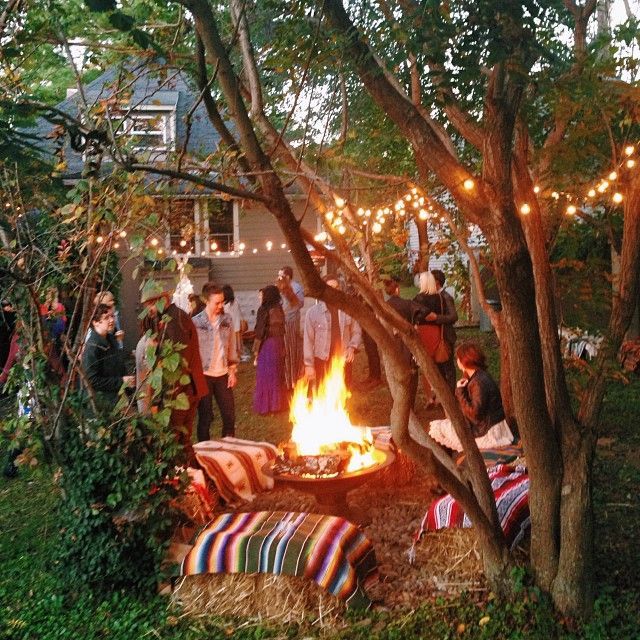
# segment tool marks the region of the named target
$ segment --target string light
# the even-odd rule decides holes
[[[572,205],[567,206],[566,211],[567,214],[572,215],[576,213],[577,209],[575,205],[571,204]]]
[[[613,181],[617,179],[618,175],[616,171],[613,171],[609,174],[608,179],[611,181]]]
[[[273,245],[272,241],[267,241],[265,244],[267,251],[271,251],[273,246]]]
[[[156,247],[159,243],[158,239],[154,237],[154,238],[151,239],[150,244],[154,247]]]
[[[474,180],[470,178],[467,178],[463,183],[464,188],[468,191],[472,190],[474,188],[475,184]]]
[[[126,230],[121,230],[119,234],[120,238],[126,238],[127,234]]]
[[[534,193],[537,194],[540,192],[540,186],[536,185],[533,188]]]
[[[527,203],[523,203],[520,208],[520,212],[525,215],[529,214],[531,210],[530,205]]]
[[[100,244],[103,242],[104,238],[100,235],[96,237],[96,241],[99,245]]]
[[[613,202],[617,204],[621,203],[622,202],[624,198],[622,194],[618,192],[616,192],[612,197]]]
[[[624,151],[627,156],[633,155],[635,148],[633,145],[629,145],[627,146],[626,146]]]
[[[628,159],[626,162],[626,167],[630,169],[634,167],[636,163],[636,161],[632,159]]]
[[[596,190],[592,188],[588,192],[588,196],[591,197],[595,197],[596,193]]]
[[[334,196],[334,200],[337,207],[341,209],[344,208],[345,204],[345,200],[342,198],[338,196]]]

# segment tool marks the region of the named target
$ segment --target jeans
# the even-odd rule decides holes
[[[198,407],[198,414],[197,433],[198,441],[210,440],[210,427],[213,420],[213,401],[214,397],[219,408],[222,420],[222,437],[235,435],[235,404],[233,390],[228,387],[228,375],[214,377],[205,375],[205,379],[207,382],[209,393],[200,400]]]

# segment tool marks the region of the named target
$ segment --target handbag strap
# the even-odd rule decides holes
[[[444,314],[444,305],[442,295],[440,292],[438,294],[440,299],[441,307],[441,314]],[[441,323],[440,328],[440,340],[443,341],[444,339],[444,334],[443,336],[444,329],[444,325],[445,324]]]

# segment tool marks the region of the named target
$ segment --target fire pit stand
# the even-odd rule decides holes
[[[316,498],[319,513],[340,516],[352,521],[364,523],[368,520],[367,514],[350,506],[347,501],[347,494],[376,477],[381,470],[390,466],[395,460],[395,454],[390,451],[376,450],[384,458],[376,464],[356,471],[343,473],[333,477],[306,477],[293,474],[275,473],[271,462],[263,466],[263,472],[274,479],[275,485],[285,488],[291,488],[311,494]]]

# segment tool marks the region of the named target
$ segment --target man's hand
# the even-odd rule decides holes
[[[228,388],[233,388],[236,386],[237,382],[237,378],[236,371],[234,370],[229,370],[228,375],[228,385],[227,383]]]
[[[467,385],[468,381],[468,379],[464,377],[459,380],[458,381],[456,385],[459,388],[465,387]]]
[[[316,379],[315,367],[311,366],[305,366],[305,377],[308,381],[312,381]]]
[[[345,352],[345,363],[349,363],[353,362],[355,355],[355,351],[353,347],[348,347]]]

